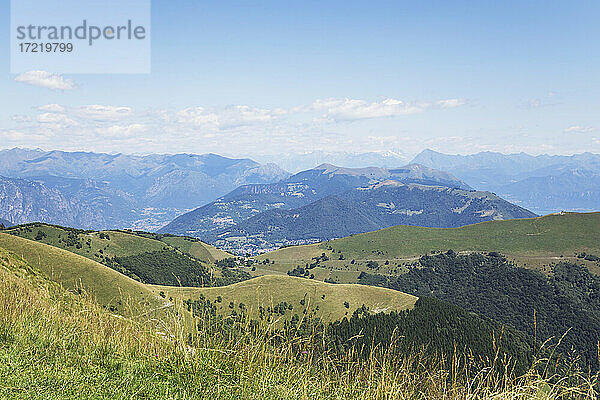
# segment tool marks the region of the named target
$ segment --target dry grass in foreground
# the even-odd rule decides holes
[[[201,331],[190,335],[183,322],[183,307],[160,320],[128,319],[111,314],[85,296],[77,296],[46,280],[15,255],[0,250],[0,399],[88,399],[111,398],[156,399],[296,399],[581,399],[596,398],[597,377],[585,374],[575,368],[564,370],[560,376],[546,376],[542,360],[524,376],[499,375],[487,367],[472,373],[467,362],[456,360],[448,367],[419,351],[400,359],[388,351],[381,351],[361,360],[351,353],[339,358],[313,352],[310,339],[288,338],[275,346],[264,336],[240,336],[216,335]],[[260,331],[269,335],[267,326]]]

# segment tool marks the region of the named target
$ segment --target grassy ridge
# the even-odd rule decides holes
[[[39,242],[0,232],[0,247],[19,255],[30,264],[35,266],[48,277],[70,290],[84,289],[96,297],[99,303],[122,312],[125,303],[145,305],[146,309],[157,309],[167,302],[160,297],[160,292],[166,292],[165,299],[173,298],[182,300],[198,298],[201,294],[214,299],[221,295],[222,301],[219,305],[224,313],[229,311],[229,302],[233,301],[236,307],[242,302],[250,309],[257,310],[259,306],[268,307],[281,302],[292,304],[296,308],[293,313],[288,313],[288,317],[295,313],[302,315],[301,299],[317,315],[328,321],[333,321],[351,313],[364,304],[372,309],[389,310],[400,310],[412,307],[417,298],[393,290],[357,285],[333,285],[306,279],[284,276],[266,276],[247,282],[216,288],[194,288],[145,285],[101,264],[80,255]],[[111,245],[113,240],[119,241],[123,236],[109,232]],[[49,233],[56,228],[48,227]],[[139,238],[144,241],[152,239]],[[347,301],[349,306],[343,304]]]
[[[159,251],[164,248],[165,244],[155,240],[119,231],[113,231],[95,232],[75,230],[52,225],[34,223],[15,227],[4,231],[27,239],[39,241],[46,244],[64,249],[99,262],[103,257],[125,257],[151,251]],[[83,245],[79,248],[77,244]]]
[[[458,251],[495,251],[508,254],[532,255],[570,255],[576,251],[598,252],[600,248],[600,213],[579,214],[575,213],[566,213],[528,219],[486,222],[459,228],[425,228],[405,226],[399,226],[329,242],[324,245],[330,245],[351,256],[355,256],[371,254],[373,249],[394,257],[412,256],[434,251],[441,251],[451,249]]]
[[[229,255],[192,238],[177,237],[136,231],[85,231],[38,223],[18,226],[4,231],[10,234],[54,246],[83,256],[107,266],[131,278],[147,284],[195,286],[205,286],[224,285],[250,278],[246,271],[228,270],[213,265],[216,261]]]
[[[0,248],[14,253],[23,258],[26,262],[39,270],[50,279],[61,284],[64,288],[74,291],[83,289],[94,295],[99,303],[106,306],[111,306],[120,312],[124,311],[124,303],[140,305],[149,309],[160,307],[164,302],[143,284],[127,277],[101,264],[82,256],[45,244],[0,232]]]
[[[293,307],[285,311],[285,316],[289,319],[294,313],[302,317],[305,308],[315,316],[329,322],[351,315],[353,311],[364,305],[373,311],[385,312],[405,310],[413,307],[417,297],[393,290],[362,285],[335,285],[296,277],[271,275],[256,278],[224,287],[204,288],[196,288],[151,286],[157,294],[164,292],[166,296],[182,300],[197,300],[201,295],[217,305],[217,311],[221,314],[228,314],[231,310],[229,303],[233,302],[233,309],[237,309],[242,302],[254,317],[259,306],[272,307],[284,302]],[[220,297],[221,301],[216,300]]]
[[[256,257],[261,260],[266,258],[283,262],[292,262],[298,260],[306,260],[319,255],[330,247],[342,253],[347,258],[365,259],[374,258],[400,258],[417,256],[433,251],[444,251],[451,249],[458,251],[496,251],[508,255],[533,257],[538,256],[572,256],[574,252],[584,251],[590,253],[600,253],[600,213],[561,213],[536,218],[487,222],[456,228],[428,228],[409,226],[397,226],[377,231],[325,242],[315,245],[285,248]]]
[[[120,231],[86,231],[39,223],[33,223],[5,229],[5,232],[65,249],[96,261],[101,261],[106,258],[134,256],[146,252],[152,252],[164,250],[177,250],[188,254],[204,262],[213,263],[217,260],[233,256],[232,255],[200,241],[190,238],[148,233]]]

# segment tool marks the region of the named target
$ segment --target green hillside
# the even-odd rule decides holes
[[[94,296],[100,304],[120,313],[125,313],[127,307],[140,308],[146,310],[157,308],[163,306],[164,302],[143,284],[127,277],[101,264],[84,257],[59,248],[0,232],[0,248],[11,252],[21,257],[29,264],[38,269],[50,279],[61,284],[65,288],[72,291],[84,290]]]
[[[362,273],[358,281],[363,284],[386,287],[423,297],[433,297],[456,305],[465,310],[490,318],[536,337],[541,342],[554,337],[554,344],[562,337],[557,351],[567,355],[571,349],[575,349],[584,368],[598,369],[598,336],[600,332],[600,276],[594,275],[586,268],[570,262],[561,262],[551,266],[551,274],[545,275],[537,271],[516,266],[497,254],[484,255],[479,253],[460,255],[449,251],[441,254],[423,256],[409,268],[409,272],[396,276],[387,276],[375,273]]]
[[[125,231],[87,231],[40,223],[33,223],[5,229],[5,232],[59,247],[95,260],[99,260],[105,257],[125,257],[139,254],[143,252],[159,251],[168,248],[175,248],[200,260],[209,263],[232,256],[228,253],[193,238],[175,236],[141,232]]]
[[[18,226],[5,230],[5,232],[61,248],[99,262],[104,258],[125,257],[139,254],[143,252],[159,251],[165,248],[165,244],[155,240],[120,231],[106,231],[100,232],[80,230],[38,223]]]
[[[285,248],[256,257],[260,261],[268,259],[286,267],[308,261],[324,253],[332,260],[321,264],[336,267],[348,266],[350,260],[388,260],[409,261],[413,258],[431,252],[445,251],[451,249],[458,252],[483,251],[494,251],[502,253],[522,264],[535,267],[562,259],[575,259],[574,254],[581,252],[600,254],[600,213],[560,213],[536,218],[486,222],[457,228],[427,228],[411,226],[397,226],[377,231],[311,245]],[[341,254],[345,261],[333,261],[339,259]],[[594,268],[594,264],[590,263],[589,267]]]
[[[221,268],[212,269],[214,261],[230,255],[192,238],[174,237],[151,233],[126,231],[86,231],[38,223],[34,223],[11,228],[3,232],[54,246],[85,257],[105,265],[129,277],[144,283],[153,284],[192,286],[201,286],[224,285],[250,278],[246,272]]]
[[[226,258],[232,257],[232,255],[213,246],[194,238],[166,235],[161,235],[160,240],[182,251],[191,255],[196,258],[211,263]]]
[[[445,229],[398,226],[374,232],[333,241],[323,244],[341,250],[349,256],[370,255],[374,249],[393,257],[411,256],[450,249],[461,251],[496,251],[509,254],[534,255],[570,255],[576,251],[597,252],[600,248],[600,213],[563,213],[528,219],[486,222],[462,227]]]
[[[218,305],[220,313],[229,313],[229,303],[233,302],[236,308],[242,302],[250,309],[258,310],[259,305],[265,308],[285,302],[294,308],[286,314],[288,318],[295,314],[302,316],[305,308],[315,315],[330,321],[339,319],[364,305],[375,311],[395,311],[411,308],[417,298],[413,296],[387,289],[357,285],[334,285],[312,280],[286,276],[266,276],[235,284],[216,288],[178,287],[143,284],[97,262],[78,254],[39,242],[0,232],[0,248],[13,252],[38,269],[52,280],[71,290],[82,288],[96,296],[99,302],[117,311],[122,311],[126,298],[129,305],[133,301],[151,307],[160,307],[167,299],[194,300],[203,295],[213,300],[221,295],[221,301]],[[122,243],[153,243],[152,239],[141,238],[118,232],[107,232],[111,239],[101,239],[94,233],[79,233],[83,235],[96,237],[92,243],[102,243],[107,240],[112,254],[133,254],[143,247],[126,246]],[[49,235],[43,239],[58,238],[59,232],[66,232],[61,228],[44,226],[40,227]],[[133,260],[139,256],[133,255],[122,259]],[[29,234],[37,234],[37,229],[33,229]],[[75,250],[82,250],[75,247],[70,247]]]
[[[287,276],[264,276],[227,286],[210,288],[195,288],[152,286],[156,295],[163,291],[165,296],[183,300],[196,300],[202,297],[216,305],[218,314],[229,315],[232,310],[240,311],[240,303],[255,317],[258,313],[258,308],[276,307],[282,311],[281,316],[289,319],[295,314],[302,318],[305,309],[313,316],[318,317],[326,321],[334,321],[350,315],[357,309],[364,305],[374,312],[385,312],[398,311],[412,308],[416,301],[417,297],[393,290],[362,285],[335,285],[307,279]]]

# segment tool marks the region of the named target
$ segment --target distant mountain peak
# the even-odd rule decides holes
[[[341,168],[332,164],[327,163],[323,163],[313,168],[316,170],[336,170]]]
[[[355,176],[363,176],[371,178],[380,178],[384,176],[389,174],[388,170],[381,168],[377,167],[373,167],[353,168],[341,167],[326,163],[317,166],[314,170],[323,171],[323,174],[335,174]]]

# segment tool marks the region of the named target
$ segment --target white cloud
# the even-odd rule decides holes
[[[199,127],[206,127],[213,128],[217,129],[219,125],[219,120],[218,116],[214,113],[202,107],[191,107],[180,111],[176,115],[176,122],[184,124]]]
[[[35,86],[42,87],[54,90],[70,90],[76,88],[77,86],[72,80],[66,79],[59,74],[55,74],[45,71],[31,71],[19,75],[15,77],[15,81],[24,83]]]
[[[69,149],[94,149],[98,151],[161,152],[191,151],[230,154],[236,151],[270,153],[282,151],[349,148],[347,149],[376,151],[404,146],[398,135],[402,132],[407,135],[406,128],[393,118],[434,110],[448,109],[460,106],[465,102],[457,99],[439,100],[426,103],[410,102],[389,98],[381,101],[369,101],[357,99],[339,99],[317,100],[313,103],[288,108],[260,107],[248,105],[235,105],[223,107],[207,107],[197,106],[180,109],[137,110],[132,107],[96,104],[71,107],[58,104],[48,104],[35,108],[31,114],[13,119],[14,129],[10,134],[10,143],[14,145],[34,144],[39,147]],[[351,126],[339,122],[362,120]],[[2,134],[8,137],[8,130]]]
[[[466,103],[465,100],[461,99],[447,99],[445,100],[441,100],[436,102],[436,104],[440,107],[445,109],[454,108],[464,105]]]
[[[112,139],[125,138],[129,138],[141,133],[147,132],[147,128],[144,124],[133,123],[135,124],[121,125],[114,125],[106,127],[101,127],[96,129],[96,132],[101,136],[105,137],[109,137]]]
[[[364,119],[381,118],[397,117],[419,113],[435,107],[444,108],[454,108],[465,104],[464,100],[458,99],[450,99],[437,101],[433,103],[422,103],[406,102],[391,98],[376,102],[368,102],[363,100],[353,99],[335,99],[317,100],[308,107],[308,110],[323,112],[322,118],[340,121],[348,121]]]
[[[30,116],[26,115],[24,115],[18,114],[20,115],[13,115],[10,119],[14,122],[21,123],[29,122],[32,120]]]
[[[397,141],[398,143],[398,137],[394,136],[367,136],[367,138],[366,138],[369,142],[374,143],[380,146],[390,145],[396,144]]]
[[[346,121],[375,118],[400,116],[422,112],[424,110],[420,106],[403,102],[395,99],[386,99],[380,102],[368,102],[363,100],[351,99],[328,99],[324,100],[318,100],[311,104],[309,109],[323,113],[324,118],[342,121]]]
[[[21,131],[15,130],[0,130],[0,138],[4,141],[8,142],[13,141],[26,139],[28,135]]]
[[[98,105],[85,105],[87,106],[82,106],[76,109],[75,112],[79,117],[90,119],[94,121],[113,121],[128,118],[134,116],[134,111],[131,107]]]
[[[593,127],[589,127],[581,126],[575,125],[577,126],[572,126],[565,129],[564,132],[567,133],[589,133],[594,131],[594,129]]]
[[[26,144],[33,143],[31,142],[39,143],[46,138],[42,134],[30,132],[26,132],[21,130],[7,129],[0,129],[0,142],[5,143],[9,145],[14,145],[26,147]]]
[[[58,113],[62,113],[66,110],[65,109],[64,107],[57,104],[46,104],[48,105],[43,105],[38,107],[37,109],[38,111],[49,112]]]
[[[72,119],[63,114],[53,113],[42,113],[37,116],[37,121],[43,124],[53,124],[58,125],[63,128],[76,125],[78,124]]]
[[[175,119],[178,122],[190,126],[200,128],[218,130],[228,129],[260,123],[267,123],[272,121],[278,117],[287,113],[287,111],[280,109],[273,110],[242,105],[230,106],[220,109],[208,109],[199,106],[187,108],[178,112]]]

